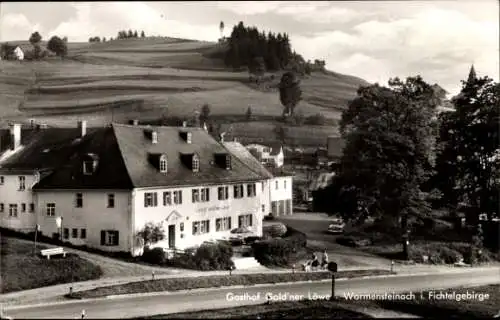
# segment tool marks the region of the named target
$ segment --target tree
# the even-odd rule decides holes
[[[141,237],[144,241],[144,243],[149,244],[153,244],[158,242],[164,239],[165,237],[164,229],[161,223],[156,224],[152,222],[149,222],[145,224],[145,225],[138,233],[137,231],[137,236]]]
[[[276,135],[277,140],[281,142],[283,144],[285,144],[287,136],[287,131],[285,127],[281,125],[277,125],[276,127],[275,125],[274,131]]]
[[[107,41],[105,36],[104,38],[103,36],[102,41],[102,42],[106,42]]]
[[[424,82],[421,76],[407,78],[404,82],[397,78],[389,81],[389,87],[384,87],[377,84],[360,88],[357,96],[349,105],[348,109],[343,112],[340,127],[342,136],[346,144],[341,158],[339,171],[332,184],[330,199],[335,202],[335,206],[330,202],[331,213],[339,212],[347,221],[363,221],[368,215],[385,222],[389,226],[397,226],[398,220],[402,229],[405,249],[408,242],[410,217],[425,217],[431,210],[420,187],[431,175],[434,162],[437,131],[436,109],[438,102],[430,85]]]
[[[54,52],[57,56],[64,57],[67,55],[67,44],[60,38],[56,36],[53,36],[49,41],[47,45],[47,47],[50,51]]]
[[[225,25],[224,27],[224,22],[222,21],[220,21],[219,30],[220,28],[221,40],[223,37],[223,33],[224,29]]]
[[[42,39],[42,38],[38,31],[37,31],[33,33],[32,33],[29,39],[29,41],[33,46],[34,48],[33,55],[35,59],[39,59],[41,55],[41,51],[40,43]]]
[[[199,118],[201,123],[206,123],[209,119],[210,114],[211,110],[210,105],[208,104],[204,104],[201,109],[201,112]]]
[[[133,38],[133,34],[132,30],[129,30],[126,38]]]
[[[136,29],[133,34],[133,38],[138,38],[138,33]]]
[[[247,109],[246,114],[245,116],[247,121],[250,121],[252,118],[252,110],[250,106]]]
[[[61,39],[66,43],[68,42],[68,40],[67,36],[65,36]]]
[[[469,207],[473,224],[477,223],[481,214],[485,214],[489,220],[498,214],[500,186],[500,156],[498,124],[500,120],[500,84],[487,77],[478,78],[472,65],[467,81],[462,81],[463,85],[460,94],[452,99],[456,111],[443,114],[441,118],[440,142],[442,147],[437,158],[437,172],[435,180],[443,193],[446,203],[456,208],[459,202],[465,202]]]
[[[286,116],[289,115],[293,115],[295,108],[301,99],[302,93],[300,86],[300,81],[293,72],[287,72],[282,75],[279,85],[279,93],[280,101],[284,108],[283,114]]]
[[[145,37],[145,32],[143,31],[141,31],[141,38],[145,38],[146,36]]]

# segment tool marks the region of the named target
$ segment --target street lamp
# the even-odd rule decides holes
[[[335,300],[335,274],[338,270],[338,266],[337,263],[333,262],[329,262],[327,267],[328,269],[331,273],[332,278],[331,289],[331,295],[330,300],[333,301]]]
[[[56,217],[55,221],[58,229],[60,231],[59,235],[60,233],[60,239],[62,243],[63,240],[63,231],[62,227],[63,217]]]
[[[34,251],[33,255],[36,255],[37,247],[37,235],[40,230],[40,225],[38,224],[36,224],[34,238]]]

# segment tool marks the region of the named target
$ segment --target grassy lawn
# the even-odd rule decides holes
[[[183,278],[171,278],[145,281],[133,282],[121,285],[108,286],[85,291],[76,292],[71,296],[67,297],[77,299],[102,297],[112,295],[152,292],[175,291],[208,288],[243,285],[248,285],[272,283],[278,283],[304,281],[314,281],[330,279],[332,275],[328,272],[299,272],[295,273],[255,274],[241,274],[218,276],[206,276]],[[360,270],[356,271],[342,271],[337,273],[337,278],[352,278],[373,275],[381,275],[392,274],[388,271],[384,270]]]
[[[413,314],[424,317],[432,317],[438,319],[444,319],[453,317],[466,318],[489,318],[500,313],[500,285],[492,285],[470,288],[460,288],[444,290],[435,290],[434,293],[463,294],[482,294],[484,299],[464,299],[459,301],[455,300],[433,299],[429,299],[429,291],[423,293],[423,299],[416,293],[416,299],[409,301],[377,301],[377,305],[384,308]]]
[[[215,310],[160,315],[144,318],[147,319],[226,319],[230,318],[247,319],[254,319],[258,316],[265,319],[339,319],[362,318],[369,318],[371,317],[355,311],[349,310],[344,302],[318,301],[313,301],[305,300],[296,302],[287,302],[273,303],[269,305],[265,304]]]
[[[59,284],[96,279],[102,275],[101,268],[73,254],[67,254],[66,258],[52,257],[49,261],[45,258],[33,255],[33,245],[28,243],[22,242],[17,239],[3,236],[0,240],[0,245],[1,289],[2,293],[24,290]],[[38,246],[37,251],[45,248]]]

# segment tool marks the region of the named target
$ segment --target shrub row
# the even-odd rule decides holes
[[[223,242],[216,243],[206,243],[197,248],[190,248],[181,253],[175,253],[173,257],[168,260],[166,254],[162,248],[145,249],[142,257],[142,261],[152,264],[205,271],[212,270],[227,270],[235,266],[232,260],[233,252],[231,245]]]
[[[307,243],[306,235],[303,233],[293,228],[287,226],[287,230],[283,237],[284,238],[277,238],[256,242],[252,246],[255,259],[264,266],[287,266],[292,262],[293,256],[306,247]]]

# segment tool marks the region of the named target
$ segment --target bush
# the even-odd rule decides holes
[[[279,238],[255,242],[252,246],[255,259],[263,265],[270,266],[288,266],[292,261],[295,255],[306,247],[307,241],[305,234],[291,227],[287,227],[287,231],[283,236],[283,238]]]
[[[268,226],[266,226],[266,233],[268,233],[271,237],[275,238],[282,237],[286,234],[287,230],[287,227],[282,223],[278,223]]]
[[[193,248],[185,250],[183,253],[177,254],[176,253],[172,259],[167,260],[167,264],[174,267],[184,268],[204,271],[211,270],[227,270],[232,267],[234,267],[234,263],[231,259],[233,255],[233,250],[230,244],[219,242],[214,244],[210,243],[203,244],[199,247],[195,249]]]
[[[271,214],[264,216],[264,219],[262,220],[267,221],[271,221],[275,220],[275,217]]]
[[[141,258],[141,260],[147,263],[158,265],[162,265],[165,264],[166,260],[166,255],[163,249],[164,248],[155,247],[157,248],[148,249],[150,248],[145,248],[143,254]]]

